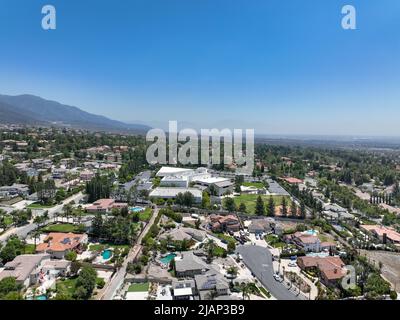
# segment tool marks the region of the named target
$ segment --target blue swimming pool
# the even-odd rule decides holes
[[[110,259],[112,255],[112,251],[110,250],[104,250],[102,253],[102,257],[105,261],[106,260]]]
[[[132,210],[130,211],[137,213],[135,212],[140,212],[144,211],[144,208],[142,207],[133,207],[129,209]]]
[[[36,296],[35,299],[38,300],[47,300],[47,296],[45,295],[38,295],[40,296]]]
[[[165,265],[169,265],[169,264],[176,256],[176,254],[172,253],[171,253],[166,256],[160,259],[160,262]]]

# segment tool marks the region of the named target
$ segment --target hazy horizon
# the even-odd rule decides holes
[[[18,95],[27,93],[81,108],[86,111],[129,123],[158,124],[167,126],[170,119],[195,128],[254,128],[257,135],[399,137],[400,65],[400,42],[397,32],[400,28],[400,2],[393,0],[369,1],[351,0],[357,11],[357,30],[342,30],[341,23],[343,1],[335,0],[325,1],[305,0],[301,2],[269,0],[244,1],[210,0],[194,1],[178,0],[116,1],[111,4],[106,1],[51,1],[57,10],[57,30],[45,31],[40,28],[42,1],[3,0],[0,16],[0,35],[7,45],[0,55],[0,94]]]

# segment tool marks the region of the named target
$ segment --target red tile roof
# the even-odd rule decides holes
[[[37,245],[36,250],[38,252],[44,252],[49,251],[60,252],[73,249],[77,247],[87,235],[83,234],[65,233],[51,233],[45,238],[44,243]]]

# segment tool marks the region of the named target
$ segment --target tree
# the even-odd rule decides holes
[[[302,219],[305,219],[306,217],[306,210],[305,203],[302,201],[300,205],[300,214]]]
[[[246,213],[247,209],[245,203],[241,202],[238,209],[240,213],[241,212]]]
[[[293,200],[291,204],[290,212],[293,217],[296,217],[297,215],[298,209],[295,202]]]
[[[287,216],[287,206],[286,197],[282,197],[282,201],[281,206],[282,204],[281,212],[282,216],[285,216],[283,217]]]
[[[238,271],[237,267],[233,266],[232,266],[227,269],[227,273],[233,276],[234,277],[236,277],[238,273]]]
[[[89,299],[91,296],[96,285],[97,273],[95,269],[93,267],[89,266],[86,266],[82,267],[76,282],[76,288],[74,294],[75,297],[79,299]]]
[[[259,216],[261,216],[265,215],[265,209],[263,200],[260,194],[257,198],[255,208],[255,214]]]
[[[0,300],[1,300],[8,296],[9,297],[8,295],[12,293],[17,293],[15,294],[19,295],[19,293],[22,289],[22,285],[17,283],[16,279],[13,277],[6,277],[1,280],[0,281]]]
[[[63,283],[59,283],[58,285],[57,283],[57,293],[54,299],[55,300],[72,300],[73,298],[68,289]]]
[[[236,245],[234,241],[232,240],[230,241],[228,241],[227,248],[228,253],[230,254],[234,253],[236,249]]]
[[[269,197],[267,212],[267,215],[270,217],[274,217],[275,215],[275,205],[274,200],[272,196]]]
[[[71,261],[71,262],[76,261],[77,257],[77,253],[75,251],[71,250],[70,249],[67,253],[66,251],[65,258],[66,260]]]
[[[109,198],[110,196],[112,183],[110,179],[106,176],[101,176],[97,173],[96,175],[91,181],[86,184],[86,193],[89,195],[88,200],[89,202],[93,202],[102,198]]]
[[[211,203],[210,196],[208,193],[209,192],[204,191],[203,193],[202,202],[202,208],[207,209],[209,209],[211,207]]]
[[[224,208],[228,211],[232,212],[236,211],[236,206],[233,198],[231,197],[227,197],[226,199],[225,197],[224,204]]]
[[[240,289],[242,292],[242,296],[243,300],[246,300],[246,298],[250,299],[250,295],[252,291],[253,287],[251,283],[243,283],[240,285]]]
[[[241,185],[242,185],[244,181],[244,177],[242,175],[239,175],[235,176],[235,192],[240,193],[241,191]]]
[[[97,213],[93,219],[92,224],[92,233],[95,237],[99,238],[102,236],[103,232],[103,228],[104,224],[103,219],[101,213]]]

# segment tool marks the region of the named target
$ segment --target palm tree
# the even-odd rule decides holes
[[[215,243],[214,240],[210,239],[209,239],[205,246],[205,247],[207,251],[207,262],[210,263],[211,263],[212,259],[213,259],[215,247]]]
[[[34,245],[36,249],[37,240],[39,237],[41,233],[39,232],[41,231],[35,230],[34,230],[32,234],[32,237],[34,241]]]
[[[214,300],[218,295],[217,291],[215,290],[217,289],[214,289],[212,290],[206,294],[206,300]]]
[[[241,289],[242,293],[243,300],[246,300],[247,297],[250,301],[250,296],[253,287],[251,283],[242,283],[240,286],[240,291]]]
[[[72,208],[71,204],[67,204],[63,206],[63,208],[64,218],[65,216],[68,222],[68,218],[71,216],[73,210],[72,209]]]

